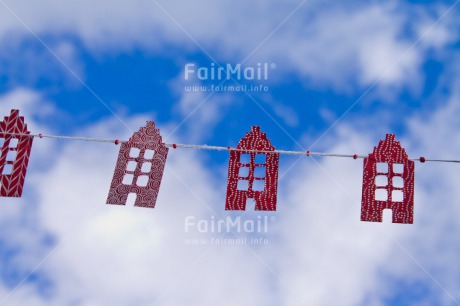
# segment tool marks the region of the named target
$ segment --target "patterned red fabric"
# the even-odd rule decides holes
[[[254,150],[273,151],[276,149],[271,144],[265,133],[260,132],[260,127],[254,125],[251,131],[247,133],[245,137],[241,139],[237,147],[243,151],[230,151],[226,205],[226,210],[245,210],[247,199],[251,198],[255,200],[255,210],[276,211],[279,158],[279,153],[258,153],[245,151],[243,150]]]
[[[107,204],[121,205],[125,205],[129,194],[134,193],[136,197],[134,206],[154,208],[159,191],[168,152],[168,148],[163,145],[161,136],[154,122],[148,121],[146,127],[141,128],[138,132],[134,133],[128,142],[122,142],[107,201]]]
[[[0,124],[0,145],[1,149],[0,160],[0,197],[21,197],[33,142],[33,136],[20,136],[7,134],[7,133],[22,134],[30,134],[24,121],[23,117],[19,116],[19,110],[11,110],[10,116],[5,117],[4,119]]]
[[[382,222],[383,209],[392,209],[392,222],[396,223],[413,224],[414,195],[414,162],[408,159],[408,156],[405,150],[395,138],[395,134],[387,134],[385,140],[379,142],[378,147],[374,147],[374,151],[364,161],[361,219],[363,221]]]

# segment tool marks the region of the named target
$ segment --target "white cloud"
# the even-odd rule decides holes
[[[56,114],[57,110],[51,103],[43,103],[41,95],[35,91],[24,88],[18,88],[11,91],[0,97],[0,107],[3,115],[9,115],[11,109],[20,109],[20,114],[32,120],[26,120],[29,130],[41,130],[47,127],[46,126],[38,123],[51,114]]]
[[[427,299],[438,305],[452,305],[446,291],[454,296],[459,292],[456,238],[459,231],[457,197],[458,172],[450,165],[417,164],[415,222],[412,226],[387,224],[363,223],[359,222],[362,160],[318,159],[319,164],[304,159],[280,184],[279,210],[276,214],[278,220],[271,229],[269,245],[250,250],[244,247],[213,246],[203,255],[208,246],[185,246],[184,219],[189,215],[209,219],[212,210],[224,217],[225,177],[214,177],[197,151],[171,150],[157,206],[154,210],[104,205],[117,153],[117,147],[109,144],[70,143],[59,145],[59,156],[52,155],[55,146],[43,147],[50,155],[32,161],[24,199],[2,199],[1,211],[3,231],[2,240],[20,251],[11,266],[25,273],[32,270],[46,255],[50,248],[43,245],[41,237],[52,234],[59,245],[37,272],[53,281],[55,295],[44,303],[37,293],[37,284],[26,282],[7,299],[9,303],[33,305],[65,305],[76,303],[83,305],[117,304],[156,305],[296,305],[301,304],[330,305],[339,300],[342,305],[381,305],[397,291],[392,280],[404,281],[410,284],[421,283],[430,288]],[[406,138],[400,139],[411,155],[424,151],[427,156],[454,157],[458,149],[458,94],[454,94],[449,103],[425,118],[414,117]],[[337,131],[335,144],[329,146],[331,151],[369,153],[375,144],[369,131],[343,127]],[[27,110],[32,126],[40,127],[36,115],[39,109],[48,108],[53,115],[56,111],[32,91],[20,90],[6,96],[10,104],[21,100],[30,101],[20,107]],[[125,139],[131,133],[114,120],[106,120],[86,127],[83,134]],[[129,126],[141,126],[147,117],[125,118]],[[447,290],[441,288],[422,270],[421,265]],[[33,165],[47,162],[46,170]],[[2,299],[9,292],[0,287]],[[28,216],[28,222],[19,222]]]
[[[394,247],[391,236],[398,240],[403,237],[407,227],[389,224],[389,220],[382,224],[360,222],[360,195],[362,175],[362,160],[334,159],[322,159],[317,162],[306,161],[293,169],[288,178],[284,202],[279,213],[281,220],[280,253],[290,257],[285,264],[279,263],[279,272],[295,293],[287,292],[284,297],[283,305],[330,305],[339,300],[341,305],[360,305],[377,287],[386,285],[379,277],[380,270],[385,268],[388,255]],[[351,148],[364,153],[368,151],[374,146],[364,134],[349,131],[342,133],[335,146],[330,149],[334,152],[349,152]]]
[[[422,243],[415,239],[410,242],[410,250],[418,255],[417,259],[430,271],[435,279],[439,282],[439,286],[433,285],[433,293],[443,293],[446,306],[453,302],[446,291],[458,301],[460,301],[459,289],[460,283],[457,276],[460,271],[458,266],[455,262],[459,250],[457,241],[460,230],[460,224],[457,217],[460,213],[458,186],[460,175],[457,164],[428,163],[417,166],[417,194],[418,208],[416,217],[421,221],[417,224],[418,235],[424,238]],[[427,158],[458,159],[460,139],[458,133],[460,126],[458,119],[460,112],[460,93],[458,89],[458,78],[454,78],[449,84],[453,91],[449,98],[430,114],[419,115],[410,121],[411,143],[413,148]],[[434,99],[444,99],[438,96]]]
[[[429,11],[431,7],[415,9],[410,5],[377,3],[344,7],[343,5],[306,2],[299,7],[268,40],[262,43],[299,5],[297,1],[272,2],[258,1],[249,4],[232,1],[219,2],[204,0],[199,2],[169,1],[138,1],[133,2],[115,1],[100,1],[96,3],[85,1],[65,1],[46,0],[39,7],[28,1],[5,1],[6,5],[33,31],[42,36],[46,35],[57,36],[69,34],[76,35],[95,54],[124,52],[139,48],[163,53],[172,44],[190,51],[201,51],[188,35],[219,61],[239,62],[254,51],[253,56],[249,58],[248,64],[265,61],[278,63],[278,79],[292,70],[301,75],[305,82],[329,86],[346,90],[350,90],[350,80],[355,80],[361,86],[367,86],[380,78],[382,86],[394,86],[413,85],[420,81],[417,75],[420,70],[427,48],[441,49],[456,37],[452,24],[447,27],[443,20],[420,43],[410,50],[412,43],[445,11],[436,7],[439,14],[432,16],[424,12]],[[30,35],[22,23],[15,19],[7,8],[0,12],[0,36],[6,38],[10,35]],[[409,26],[416,27],[417,36],[406,36],[406,31]],[[413,11],[418,12],[416,25],[413,18]]]
[[[24,199],[3,199],[0,206],[1,238],[6,249],[18,250],[9,268],[26,276],[51,250],[42,241],[49,235],[55,237],[58,247],[37,271],[52,281],[55,295],[46,301],[38,294],[36,282],[26,282],[9,296],[8,303],[19,305],[113,304],[160,305],[333,305],[382,305],[383,298],[392,296],[392,279],[428,284],[433,301],[449,306],[449,297],[406,254],[410,254],[452,294],[459,292],[456,238],[459,228],[456,221],[460,206],[456,206],[458,174],[450,165],[417,165],[416,222],[414,226],[359,223],[361,171],[361,161],[325,159],[318,166],[312,162],[302,162],[280,186],[278,221],[270,235],[270,246],[255,249],[256,256],[245,247],[212,247],[200,258],[206,247],[184,245],[184,220],[187,215],[209,218],[210,209],[224,217],[225,176],[215,178],[197,152],[171,150],[157,206],[154,210],[104,205],[118,149],[110,144],[65,143],[35,141]],[[440,23],[427,38],[398,61],[414,41],[401,34],[409,19],[400,7],[376,4],[343,9],[308,2],[256,52],[249,62],[266,61],[277,62],[280,80],[288,70],[297,71],[304,81],[347,90],[351,78],[364,87],[382,76],[382,85],[396,87],[420,81],[419,69],[428,48],[441,49],[455,38],[455,32]],[[47,1],[38,5],[29,1],[4,1],[40,36],[57,35],[56,53],[69,64],[77,57],[74,46],[59,39],[60,35],[74,34],[96,55],[139,48],[161,52],[172,43],[195,53],[198,47],[151,1],[122,2],[118,1]],[[251,3],[203,1],[197,2],[169,1],[160,3],[191,35],[220,61],[237,61],[251,52],[299,3],[295,1],[268,3],[262,0]],[[403,142],[416,152],[427,152],[434,156],[455,157],[458,151],[458,97],[427,118],[415,118],[411,124],[411,133]],[[25,115],[32,131],[46,132],[52,129],[46,121],[60,114],[58,110],[34,91],[19,89],[0,98],[1,112],[7,114],[10,108],[19,108]],[[210,134],[228,100],[219,98],[219,103],[212,98],[188,127],[187,141],[199,140],[205,130]],[[374,144],[365,129],[341,128],[329,148],[339,152],[369,152]],[[87,127],[82,134],[126,139],[130,133],[113,120],[106,120]],[[0,34],[3,38],[31,36],[5,8],[0,13]],[[177,110],[184,117],[201,102],[205,95],[183,92],[183,82],[178,78],[173,85],[181,95]],[[274,104],[275,110],[294,126],[298,120],[296,115]],[[423,16],[417,26],[418,33],[424,33],[436,17]],[[129,126],[141,126],[147,117],[125,118]],[[0,287],[0,302],[12,289]],[[164,136],[172,129],[172,124],[162,128]]]
[[[216,125],[220,122],[225,110],[232,103],[231,96],[225,92],[211,92],[211,85],[207,86],[196,78],[185,80],[182,72],[176,78],[171,81],[170,86],[177,98],[177,102],[174,111],[180,115],[180,121],[171,127],[173,134],[180,131],[182,135],[189,143],[193,142],[197,143],[211,136]],[[166,135],[170,135],[169,131]],[[205,89],[202,92],[201,88]],[[214,84],[216,87],[218,84]]]
[[[21,213],[9,213],[10,226],[4,228],[12,236],[4,235],[2,240],[21,249],[11,266],[23,268],[23,274],[37,266],[50,250],[35,237],[52,234],[58,246],[36,271],[52,281],[54,294],[50,300],[39,298],[35,283],[26,282],[8,298],[7,303],[35,305],[68,305],[74,303],[85,305],[115,304],[158,305],[216,305],[296,305],[301,304],[330,305],[339,299],[342,305],[358,305],[366,300],[378,306],[381,299],[388,296],[392,284],[385,278],[392,277],[413,281],[422,281],[431,286],[436,297],[444,295],[405,253],[411,254],[451,292],[456,292],[455,269],[448,271],[456,260],[451,238],[443,239],[446,229],[439,224],[450,219],[446,226],[455,224],[452,210],[440,213],[436,206],[424,203],[450,198],[442,192],[456,193],[450,177],[444,180],[442,175],[417,178],[416,225],[410,226],[359,222],[362,161],[331,159],[318,160],[318,164],[304,159],[280,185],[279,210],[276,214],[278,220],[270,229],[269,246],[247,248],[242,246],[212,246],[203,254],[208,246],[185,246],[184,220],[187,215],[208,219],[214,210],[220,217],[231,214],[224,211],[225,177],[213,177],[197,151],[171,150],[157,206],[154,210],[104,205],[118,149],[109,144],[63,142],[59,153],[33,162],[50,163],[50,168],[40,169],[32,164],[27,183],[27,196],[13,203],[21,207]],[[362,133],[342,128],[331,151],[348,152],[350,148],[362,153],[369,153],[374,144]],[[83,134],[125,138],[131,133],[114,120],[105,120],[85,129]],[[432,194],[420,189],[434,181],[440,190]],[[125,118],[130,126],[141,126],[146,118]],[[33,223],[15,222],[26,214],[33,216]],[[2,216],[6,214],[12,199],[2,202]],[[417,239],[423,232],[424,242]],[[197,234],[191,237],[211,238]],[[3,287],[2,298],[8,293]],[[433,251],[427,246],[437,246]]]
[[[220,212],[224,204],[224,198],[218,196],[213,187],[212,178],[201,163],[199,153],[190,151],[170,152],[166,171],[156,210],[104,205],[114,167],[118,148],[110,144],[62,142],[58,155],[50,155],[39,162],[51,164],[49,168],[44,170],[31,167],[27,181],[28,199],[23,205],[23,212],[9,216],[13,220],[18,220],[28,211],[32,211],[38,227],[33,230],[27,224],[16,224],[7,230],[12,233],[18,233],[21,226],[29,233],[28,238],[17,235],[2,238],[15,243],[22,252],[15,257],[21,261],[11,266],[29,272],[48,254],[42,250],[45,246],[29,243],[46,234],[51,234],[56,237],[57,247],[38,269],[37,273],[48,276],[54,285],[56,294],[52,300],[46,301],[47,305],[65,305],[77,302],[83,305],[124,304],[150,305],[158,298],[158,305],[182,305],[187,302],[195,305],[204,300],[207,305],[221,302],[221,297],[227,295],[228,305],[241,304],[248,300],[252,305],[262,296],[265,285],[259,278],[263,267],[246,263],[243,249],[237,247],[233,250],[212,248],[189,274],[182,275],[192,263],[199,259],[207,247],[187,246],[184,242],[184,218],[189,215],[209,217],[210,211],[215,210]],[[103,137],[127,136],[128,132],[113,119],[89,127],[81,133]],[[34,283],[25,282],[7,301],[40,305]],[[140,125],[141,118],[129,118],[128,125]],[[236,269],[227,263],[234,260],[242,262],[240,268]],[[240,274],[238,283],[233,283],[236,278],[230,275],[236,272]],[[185,291],[191,289],[190,294],[174,294],[178,290]],[[248,294],[233,295],[234,290],[242,290]],[[162,296],[171,284],[173,290]],[[34,255],[24,259],[20,257],[28,254]],[[245,298],[252,293],[254,298]]]
[[[53,276],[60,292],[55,305],[68,304],[71,299],[81,299],[83,305],[116,304],[126,304],[151,305],[170,285],[175,284],[171,292],[159,301],[159,305],[182,305],[188,300],[192,305],[204,300],[206,304],[217,303],[228,289],[226,284],[231,285],[233,278],[228,276],[234,269],[226,268],[227,261],[240,260],[241,272],[255,270],[252,275],[244,275],[244,290],[256,292],[258,297],[264,294],[259,290],[263,284],[257,286],[260,267],[251,268],[244,260],[239,249],[227,254],[218,249],[212,249],[183,280],[181,276],[193,262],[200,257],[205,248],[184,245],[184,220],[187,215],[199,216],[209,214],[207,205],[219,212],[225,203],[212,189],[211,178],[201,163],[198,153],[183,151],[177,154],[171,150],[157,206],[154,210],[104,205],[116,159],[116,147],[109,151],[105,146],[75,143],[68,145],[44,180],[37,184],[41,192],[40,218],[46,230],[56,233],[62,243],[42,269]],[[228,292],[228,299],[233,303],[243,303],[245,298],[241,295],[232,298],[232,294]],[[185,292],[191,289],[190,294],[173,294],[178,291]],[[217,283],[216,276],[221,280]]]

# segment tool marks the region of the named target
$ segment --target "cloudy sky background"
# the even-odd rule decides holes
[[[149,119],[156,122],[166,142],[235,146],[252,125],[259,125],[278,149],[368,154],[386,133],[395,133],[411,157],[458,158],[460,149],[460,6],[457,1],[381,1],[336,3],[331,1],[175,1],[145,0],[131,1],[14,1],[0,0],[0,116],[8,115],[11,108],[20,109],[33,133],[126,139]],[[231,212],[224,211],[228,153],[180,150],[170,151],[158,202],[155,210],[104,205],[119,149],[115,145],[35,139],[23,199],[1,199],[0,212],[0,305],[306,305],[380,306],[385,305],[460,305],[459,260],[460,207],[458,185],[460,172],[455,164],[416,163],[415,225],[360,223],[362,161],[350,159],[281,157],[277,213]],[[208,67],[213,63],[249,66],[265,62],[277,65],[266,82],[268,93],[186,92],[184,86],[203,84],[199,79],[184,80],[184,66],[188,63]],[[190,216],[199,221],[239,216],[246,220],[269,216],[269,232],[261,234],[185,232],[185,219]],[[267,238],[267,245],[188,245],[188,239],[245,238]]]

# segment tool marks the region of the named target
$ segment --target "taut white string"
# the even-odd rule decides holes
[[[331,153],[303,151],[273,150],[274,151],[262,150],[250,150],[219,146],[200,145],[184,144],[167,144],[163,144],[167,147],[176,149],[177,148],[222,151],[236,151],[248,153],[257,153],[272,154],[274,153],[286,155],[302,155],[309,156],[334,157],[360,159],[368,157],[368,155],[349,154]],[[88,138],[86,137],[60,136],[53,135],[35,134],[2,133],[0,133],[0,137],[3,135],[20,136],[56,139],[78,141],[113,143],[117,145],[122,141],[115,139]],[[417,158],[410,158],[410,160],[423,162],[435,162],[456,163],[460,163],[460,160],[450,159],[433,159],[421,157]]]

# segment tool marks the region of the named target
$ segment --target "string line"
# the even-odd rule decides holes
[[[233,151],[249,153],[258,153],[271,154],[275,153],[285,155],[302,155],[309,156],[334,157],[360,159],[367,158],[369,155],[347,154],[333,153],[302,151],[276,150],[268,151],[270,150],[251,150],[234,148],[230,147],[204,145],[182,144],[170,144],[164,143],[164,146],[175,149],[177,148],[194,149],[220,151]],[[84,137],[64,136],[37,134],[28,134],[10,133],[0,132],[0,137],[4,137],[6,135],[21,137],[33,137],[55,139],[74,141],[99,142],[104,143],[113,143],[117,145],[122,141],[115,139],[90,138]],[[460,160],[450,159],[433,159],[421,157],[419,158],[409,158],[409,160],[418,161],[422,163],[427,162],[460,163]]]

